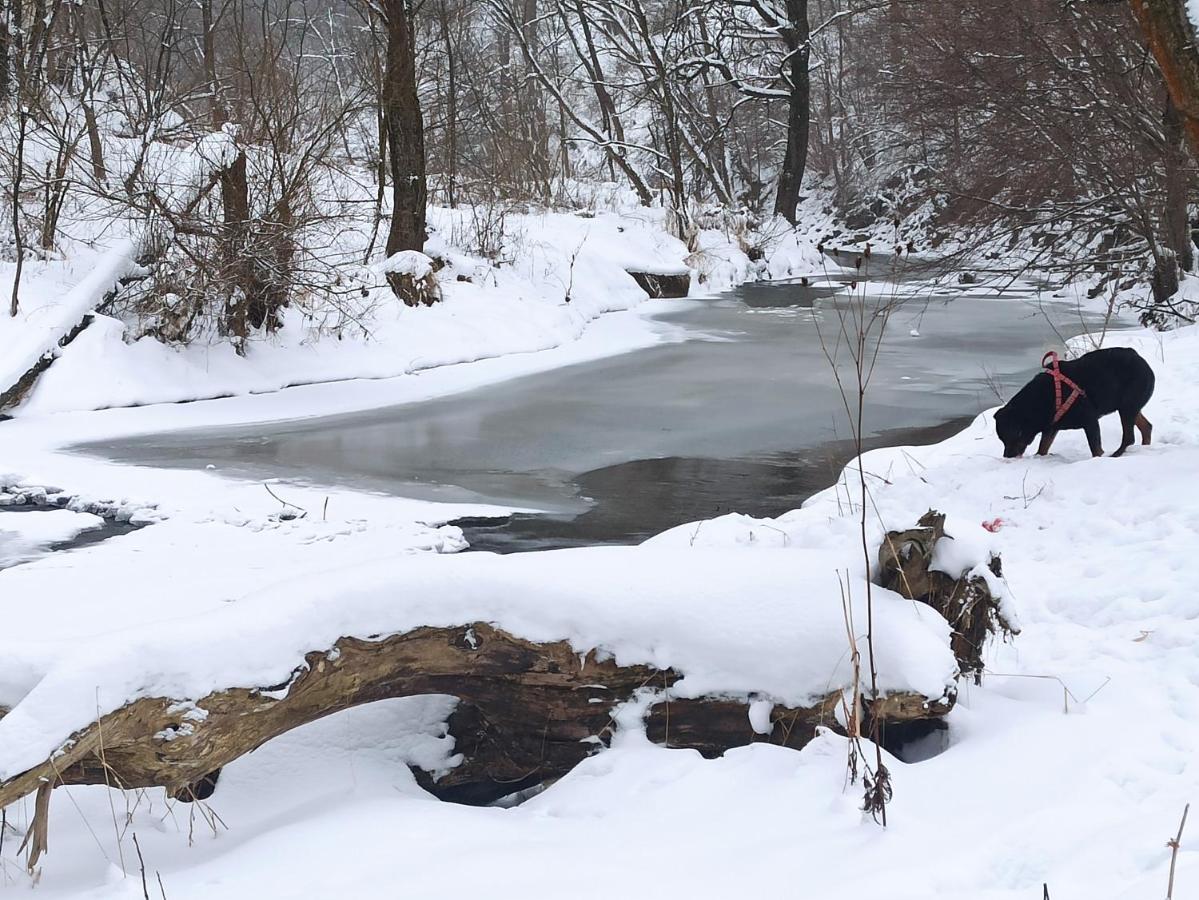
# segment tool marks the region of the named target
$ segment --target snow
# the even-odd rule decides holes
[[[204,136],[196,144],[194,153],[205,162],[210,171],[220,171],[230,168],[242,151],[237,144],[239,127],[233,123],[226,123],[220,130]]]
[[[433,273],[433,260],[422,252],[410,250],[396,252],[376,268],[380,274],[390,274],[407,275],[416,280],[422,279]]]
[[[771,720],[774,704],[767,700],[755,700],[749,704],[748,712],[749,720],[755,734],[768,735],[772,733],[774,727]]]

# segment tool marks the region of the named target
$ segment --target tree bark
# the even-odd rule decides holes
[[[447,75],[446,96],[446,158],[448,203],[451,209],[457,208],[456,182],[457,178],[458,138],[457,60],[454,42],[451,35],[448,9],[445,0],[441,0],[438,12],[441,35],[446,56]]]
[[[11,55],[10,18],[13,14],[13,9],[11,5],[6,4],[5,8],[0,11],[0,104],[6,102],[11,95],[10,59]]]
[[[549,131],[544,100],[539,81],[522,77],[518,95],[518,106],[519,123],[525,134],[525,141],[529,149],[529,167],[535,186],[544,201],[549,202],[552,197],[552,170],[549,151]],[[539,59],[546,58],[540,39],[538,0],[520,0],[522,42]]]
[[[1167,244],[1174,253],[1179,267],[1184,271],[1190,271],[1193,266],[1193,244],[1191,239],[1187,213],[1188,199],[1188,181],[1185,169],[1186,154],[1182,119],[1172,100],[1167,96],[1163,124],[1165,141],[1164,160],[1166,194],[1164,216]]]
[[[788,22],[781,34],[788,51],[787,76],[789,88],[786,147],[776,195],[775,213],[795,225],[797,208],[807,157],[810,116],[810,78],[808,69],[810,53],[810,41],[806,0],[786,0]]]
[[[381,4],[386,32],[386,49],[382,93],[392,185],[392,215],[386,246],[388,256],[404,250],[422,251],[426,240],[426,213],[427,191],[423,122],[417,91],[414,40],[410,0],[384,0]],[[411,306],[415,304],[400,277],[391,279],[393,291]]]
[[[226,120],[220,101],[216,67],[215,30],[215,22],[211,0],[200,0],[201,16],[201,45],[204,68],[209,94],[210,121],[214,130],[219,130]]]
[[[1162,73],[1172,100],[1181,119],[1182,125],[1192,152],[1199,156],[1199,49],[1196,45],[1195,29],[1188,19],[1187,4],[1179,0],[1130,0],[1131,8],[1149,47]]]
[[[223,226],[221,238],[222,250],[232,286],[241,292],[231,294],[226,303],[226,325],[230,334],[242,342],[248,336],[249,330],[245,308],[253,292],[250,275],[247,269],[246,232],[250,215],[246,154],[241,150],[231,165],[220,171],[219,179],[222,200]]]

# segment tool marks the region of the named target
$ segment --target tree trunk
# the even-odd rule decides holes
[[[1167,244],[1176,256],[1178,266],[1184,271],[1190,271],[1193,267],[1193,245],[1191,239],[1187,213],[1188,197],[1185,158],[1186,154],[1182,119],[1171,99],[1167,96],[1163,124],[1165,141],[1164,162],[1166,195],[1164,217]]]
[[[223,226],[220,240],[229,284],[231,288],[225,307],[225,325],[227,333],[235,338],[235,346],[239,354],[244,352],[246,339],[250,333],[249,307],[257,292],[248,253],[249,199],[246,154],[241,150],[233,163],[221,171],[219,176],[223,214]]]
[[[575,13],[578,18],[587,53],[586,59],[592,84],[600,109],[605,132],[619,141],[624,142],[624,132],[617,110],[616,105],[607,88],[604,71],[595,43],[589,15],[583,7],[583,0],[575,0]]]
[[[15,255],[15,269],[10,301],[10,317],[16,317],[19,312],[19,296],[24,260],[24,236],[21,220],[20,194],[24,172],[26,136],[28,128],[28,118],[24,105],[18,97],[17,110],[18,131],[13,181],[11,187],[11,210]]]
[[[97,185],[103,185],[107,180],[107,175],[103,149],[94,107],[94,58],[89,52],[88,47],[86,23],[82,6],[76,6],[73,11],[72,25],[77,49],[78,68],[82,85],[80,100],[84,115],[85,127],[88,140],[90,161],[93,175]]]
[[[807,0],[786,0],[788,23],[782,34],[788,53],[787,79],[789,84],[786,149],[780,174],[774,212],[795,225],[798,201],[806,165],[810,114],[810,80],[808,68],[810,52],[809,28],[807,14]]]
[[[552,170],[549,151],[549,131],[544,100],[540,83],[532,79],[522,78],[518,94],[519,119],[529,148],[529,164],[534,183],[544,201],[549,202],[552,197]],[[521,0],[521,20],[522,42],[537,59],[545,59],[540,39],[538,0]]]
[[[404,250],[422,251],[426,238],[426,209],[427,191],[423,123],[417,90],[414,41],[410,0],[382,0],[387,42],[383,77],[382,100],[385,116],[392,188],[392,215],[386,246],[388,256]],[[395,293],[409,305],[415,305],[415,300],[400,276],[389,279]]]
[[[10,17],[13,13],[12,6],[7,4],[0,12],[0,104],[5,103],[11,95],[10,62],[11,56]]]
[[[212,7],[212,0],[201,0],[201,48],[205,74],[209,92],[210,121],[214,130],[219,129],[226,119],[220,101],[216,69],[215,24]]]
[[[447,188],[449,208],[457,208],[456,183],[457,174],[458,138],[457,60],[453,41],[450,32],[448,11],[445,0],[441,1],[439,8],[439,19],[441,34],[446,56],[447,74],[446,114],[447,146],[446,150]]]
[[[1199,49],[1196,45],[1196,32],[1188,19],[1187,4],[1179,0],[1130,0],[1131,7],[1151,51],[1162,73],[1174,105],[1181,119],[1182,125],[1192,152],[1199,156]]]
[[[82,101],[86,131],[88,139],[90,160],[93,176],[98,185],[104,185],[107,180],[107,173],[102,143],[94,110],[90,97],[90,86],[88,99]]]
[[[606,85],[606,77],[596,46],[591,26],[590,14],[584,9],[583,0],[574,0],[574,10],[583,40],[582,48],[578,46],[574,28],[567,19],[565,6],[559,6],[565,30],[575,46],[576,54],[586,73],[594,91],[601,111],[602,132],[594,132],[573,115],[559,91],[554,94],[559,103],[560,112],[588,131],[605,152],[610,178],[615,181],[617,167],[625,174],[641,205],[648,207],[653,205],[653,196],[644,180],[627,158],[624,129],[617,107]]]

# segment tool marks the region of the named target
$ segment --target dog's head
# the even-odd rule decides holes
[[[1004,447],[1003,458],[1017,458],[1022,456],[1032,442],[1036,435],[1035,431],[1026,431],[1019,417],[1013,414],[1012,410],[1005,406],[996,412],[995,417],[996,432]]]

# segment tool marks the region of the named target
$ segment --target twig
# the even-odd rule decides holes
[[[144,900],[150,900],[146,878],[146,871],[144,861],[136,833],[134,831],[133,836],[133,842],[136,848],[143,891]]]
[[[1173,893],[1176,863],[1177,857],[1181,844],[1181,840],[1185,826],[1189,809],[1189,802],[1184,808],[1178,831],[1175,838],[1167,842],[1167,847],[1171,848],[1171,857],[1167,896],[1167,900],[1173,900]]]
[[[1070,690],[1065,683],[1059,676],[1053,675],[1014,673],[1007,673],[988,671],[986,674],[996,677],[1023,678],[1049,680],[1056,681],[1063,689],[1063,714],[1069,714],[1069,701],[1073,700],[1078,705],[1086,701],[1080,701]],[[1087,698],[1092,697],[1106,686],[1110,677]]]
[[[305,516],[309,515],[308,514],[307,510],[297,505],[284,500],[273,491],[268,484],[264,482],[263,485],[267,492],[276,500],[285,507],[290,507],[300,511]]]

